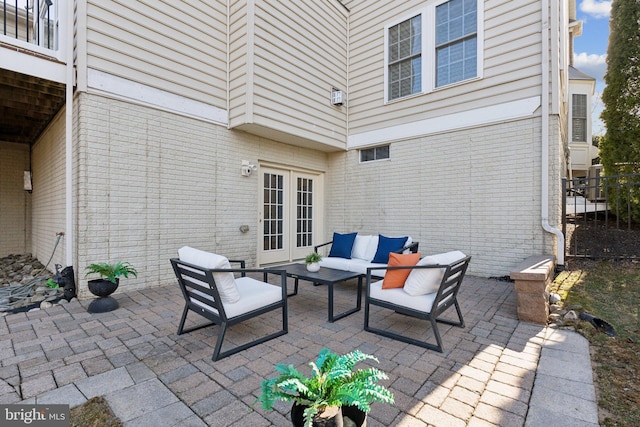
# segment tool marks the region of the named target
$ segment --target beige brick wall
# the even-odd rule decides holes
[[[33,167],[33,198],[31,215],[33,222],[33,228],[31,239],[33,250],[33,255],[44,264],[53,256],[48,267],[50,271],[55,271],[55,263],[66,267],[65,258],[66,243],[64,238],[60,239],[59,243],[56,248],[57,233],[65,231],[65,220],[66,216],[65,205],[66,198],[65,189],[65,109],[63,108],[46,129],[33,147],[32,159]]]
[[[358,151],[353,149],[347,155],[335,154],[331,156],[331,168],[327,176],[327,237],[331,231],[358,231],[396,236],[409,234],[419,242],[422,255],[457,249],[473,256],[469,269],[470,274],[482,276],[506,276],[513,266],[531,255],[552,254],[554,237],[543,231],[541,226],[540,179],[541,149],[540,118],[532,118],[391,143],[391,159],[359,164]],[[560,161],[550,167],[553,199],[558,201]],[[552,138],[551,158],[559,150],[557,139]],[[554,211],[550,222],[556,225],[559,217]]]
[[[177,255],[177,248],[188,245],[220,253],[232,258],[243,258],[254,266],[257,252],[258,176],[241,177],[241,160],[274,162],[321,171],[328,169],[326,154],[270,141],[194,119],[93,95],[81,94],[77,103],[79,111],[78,136],[77,224],[79,291],[81,297],[89,296],[83,272],[87,264],[100,261],[129,261],[139,270],[138,278],[123,279],[119,291],[166,284],[176,282],[168,259]],[[243,223],[250,226],[250,232],[243,234],[238,230]]]
[[[23,254],[31,251],[31,243],[29,239],[31,222],[30,220],[31,194],[23,189],[23,171],[30,171],[29,146],[12,143],[0,142],[0,231],[0,258],[12,254]]]

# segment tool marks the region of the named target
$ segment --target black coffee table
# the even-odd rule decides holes
[[[295,279],[294,286],[294,292],[287,296],[297,296],[299,280],[305,280],[316,284],[328,286],[328,321],[333,322],[355,312],[359,311],[361,307],[362,281],[364,274],[335,269],[322,266],[318,272],[309,272],[304,264],[295,263],[271,267],[274,269],[285,270],[288,277]],[[333,312],[334,294],[333,284],[356,278],[358,279],[357,300],[356,307],[335,315]]]

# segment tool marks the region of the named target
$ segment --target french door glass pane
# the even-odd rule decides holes
[[[264,227],[263,250],[278,250],[283,249],[284,195],[284,177],[281,175],[265,173],[263,182],[264,182]]]
[[[313,233],[313,219],[311,213],[313,209],[313,180],[311,179],[299,177],[296,181],[296,199],[297,203],[296,210],[296,244],[298,248],[307,247],[313,245],[312,237]]]

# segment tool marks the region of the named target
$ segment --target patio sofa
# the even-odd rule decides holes
[[[366,235],[355,232],[343,234],[334,232],[331,241],[314,246],[314,250],[317,254],[321,248],[329,249],[328,255],[324,256],[320,262],[320,266],[359,273],[367,274],[367,268],[387,267],[389,259],[389,253],[417,253],[419,242],[414,242],[410,236],[398,237],[389,237],[381,235]],[[373,276],[384,277],[386,270],[373,270]]]

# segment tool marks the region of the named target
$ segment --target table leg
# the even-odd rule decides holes
[[[331,323],[342,318],[347,316],[360,310],[361,308],[362,281],[362,276],[358,276],[357,297],[357,303],[355,308],[352,308],[342,313],[340,313],[334,316],[333,301],[334,303],[333,283],[328,284],[328,321]]]

